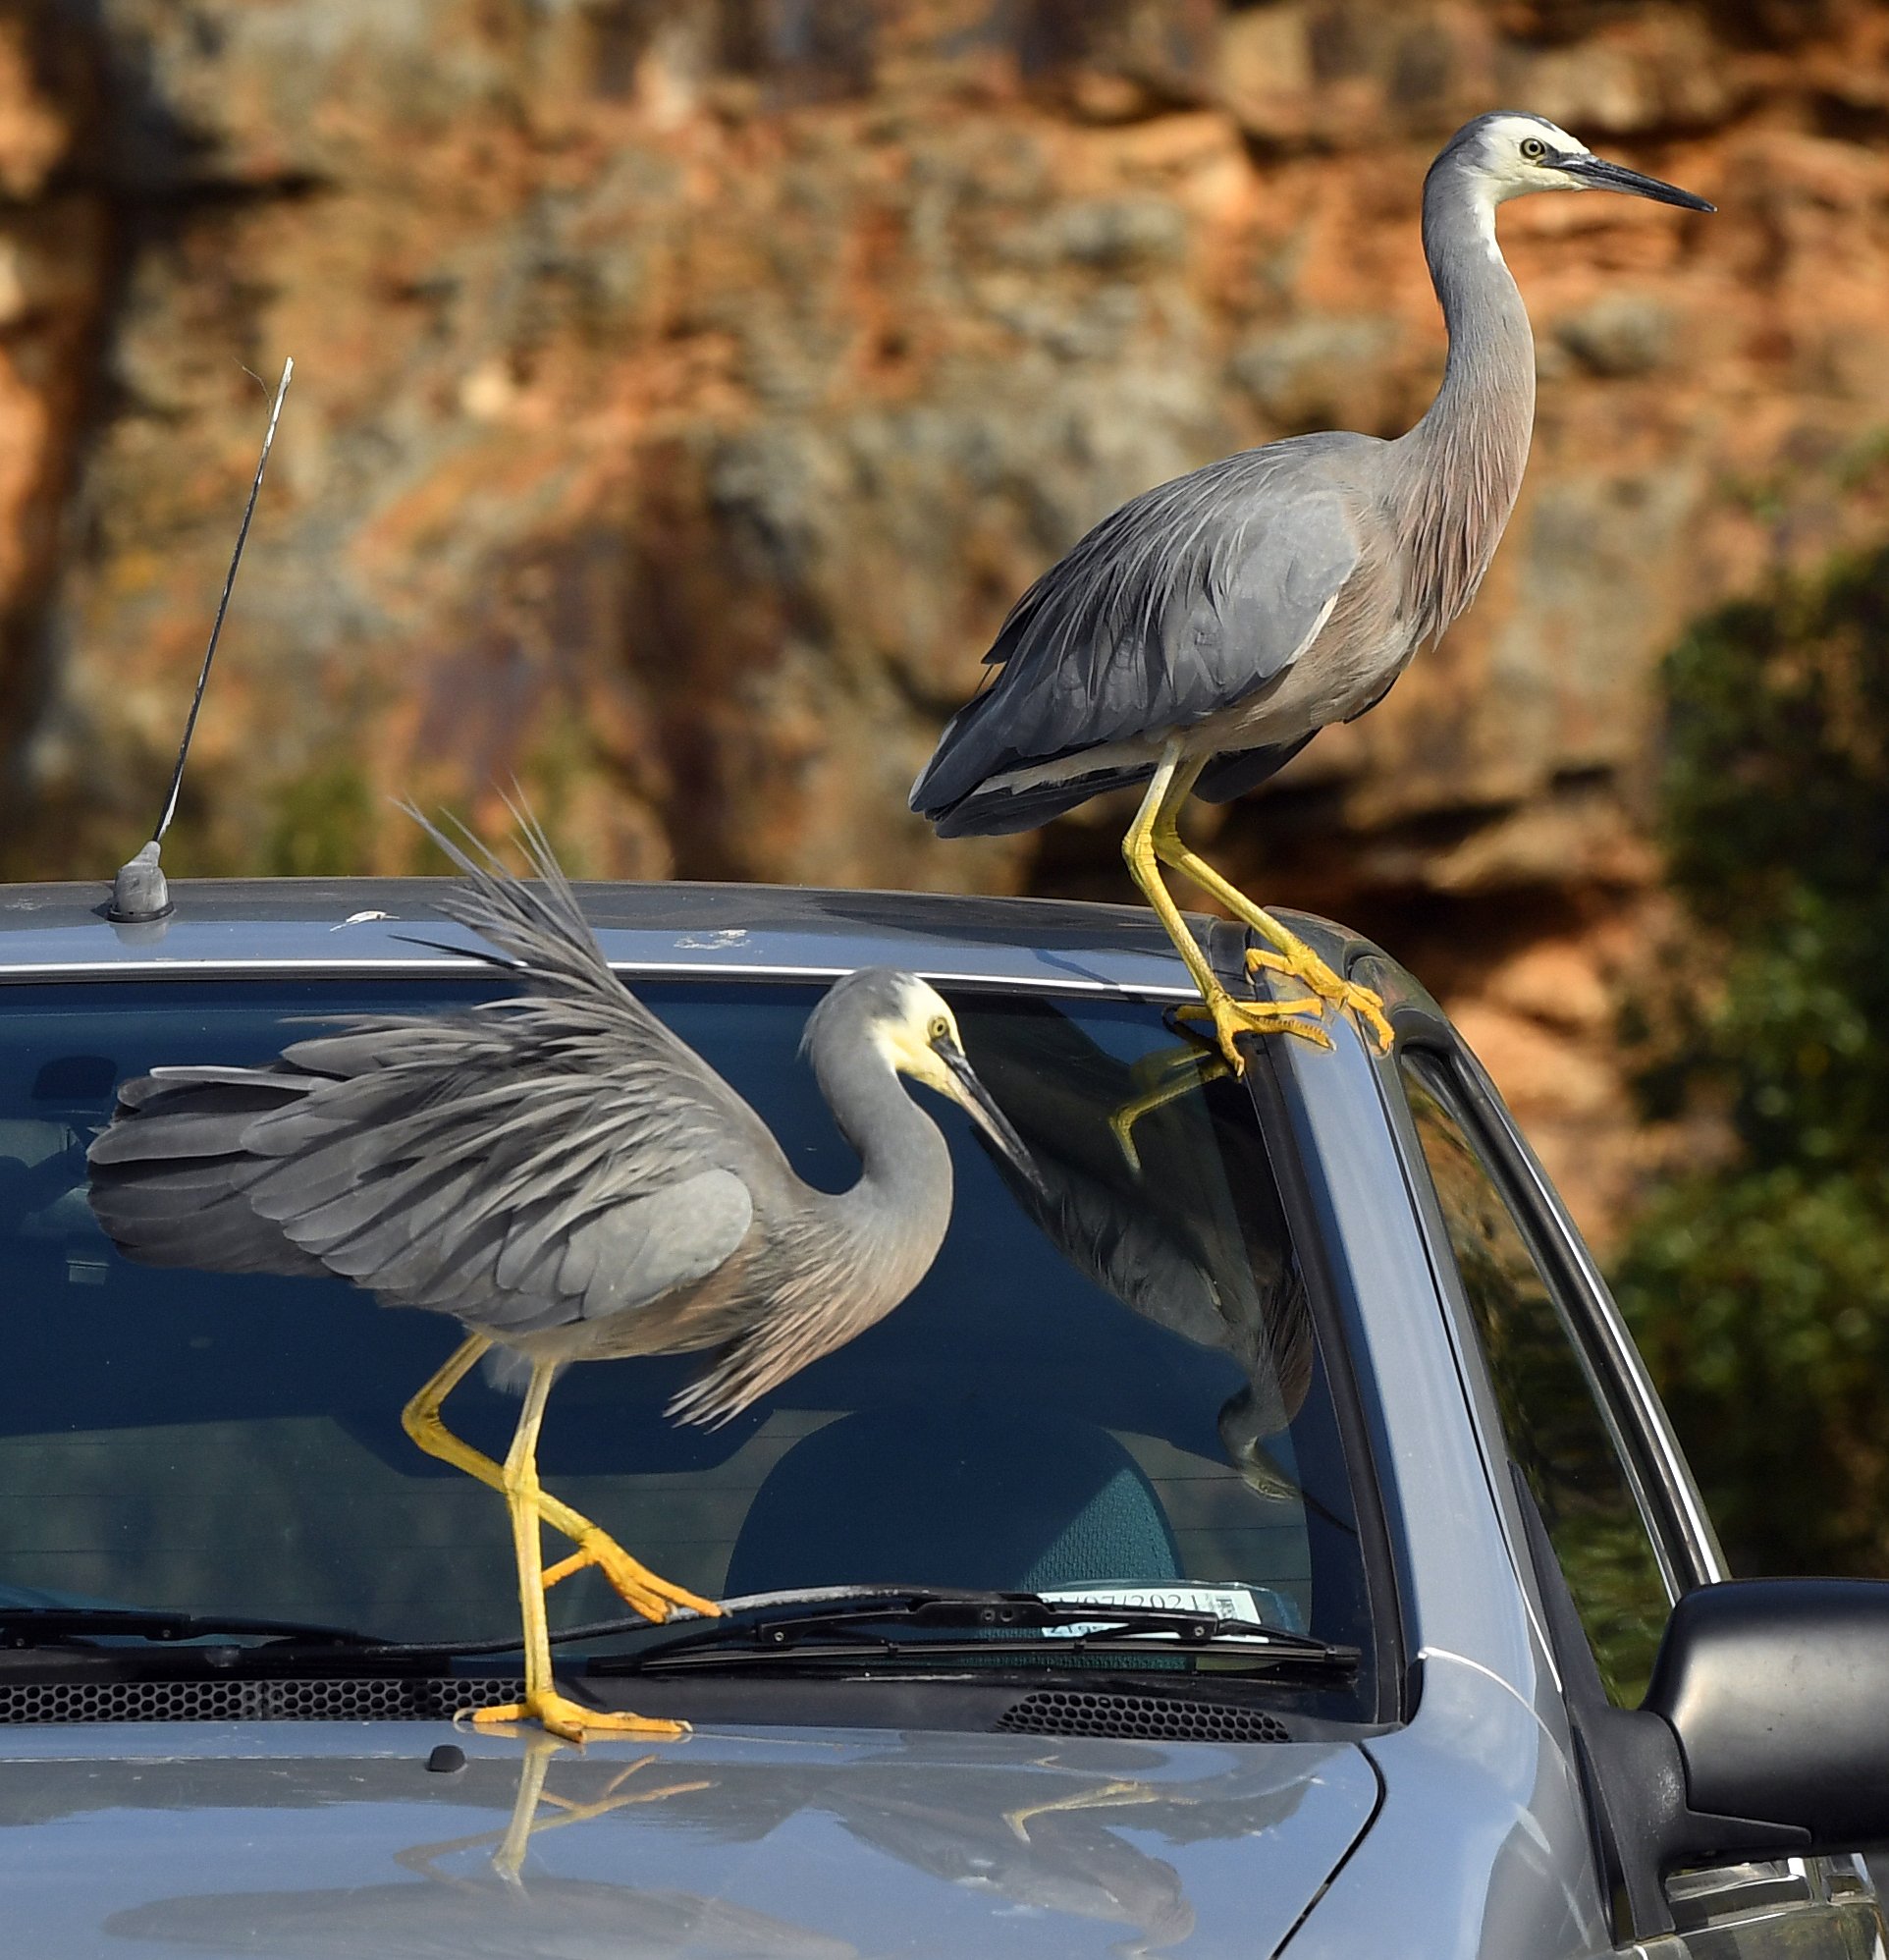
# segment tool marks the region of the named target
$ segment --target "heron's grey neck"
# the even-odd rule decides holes
[[[1493,205],[1479,174],[1460,156],[1444,154],[1425,182],[1423,245],[1447,330],[1449,346],[1444,379],[1436,399],[1421,421],[1394,445],[1396,514],[1410,549],[1410,580],[1405,601],[1422,640],[1438,634],[1471,603],[1509,517],[1526,464],[1535,406],[1535,350],[1526,308],[1495,242]]]
[[[864,1032],[830,1028],[821,1031],[839,1038],[816,1042],[812,1058],[817,1079],[838,1127],[861,1157],[861,1177],[849,1190],[831,1199],[827,1222],[833,1247],[857,1278],[864,1319],[876,1318],[914,1286],[930,1268],[948,1225],[952,1202],[952,1171],[948,1148],[937,1124],[917,1107],[897,1075]]]

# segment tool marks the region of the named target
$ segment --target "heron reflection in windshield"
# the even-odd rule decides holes
[[[1145,1319],[1192,1342],[1230,1354],[1248,1379],[1218,1411],[1217,1428],[1228,1461],[1260,1497],[1298,1501],[1299,1485],[1277,1465],[1265,1443],[1287,1430],[1303,1405],[1312,1380],[1314,1337],[1303,1283],[1260,1134],[1233,1087],[1197,1078],[1187,1093],[1166,1096],[1136,1118],[1134,1161],[1123,1152],[1113,1120],[1124,1108],[1144,1099],[1143,1069],[1103,1048],[1088,1031],[1049,1003],[1005,998],[999,1010],[981,1012],[974,998],[956,1004],[982,1077],[1024,1142],[1042,1184],[1021,1177],[996,1151],[988,1154],[1014,1198],[1075,1269]]]

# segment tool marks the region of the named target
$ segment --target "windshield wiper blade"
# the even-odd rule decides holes
[[[383,1637],[343,1627],[293,1620],[213,1613],[177,1612],[151,1608],[31,1606],[0,1608],[0,1649],[31,1649],[73,1639],[129,1638],[154,1643],[186,1643],[205,1638],[252,1636],[309,1646],[374,1650],[390,1645]]]
[[[1196,1644],[1236,1635],[1254,1637],[1272,1647],[1323,1653],[1324,1643],[1243,1619],[1223,1618],[1215,1614],[1107,1601],[1048,1599],[1036,1594],[939,1590],[888,1595],[869,1594],[852,1601],[808,1603],[784,1614],[778,1608],[755,1617],[754,1628],[767,1644],[784,1646],[811,1635],[891,1623],[907,1628],[998,1632],[1096,1627],[1116,1635],[1167,1635]]]
[[[1032,1593],[892,1587],[731,1604],[722,1616],[657,1632],[631,1649],[589,1661],[592,1673],[637,1672],[763,1660],[935,1659],[963,1656],[1031,1658],[1077,1653],[1198,1653],[1211,1649],[1260,1666],[1297,1664],[1354,1672],[1359,1651],[1242,1618],[1096,1600],[1051,1600]]]
[[[1080,1656],[1086,1663],[1098,1657],[1129,1660],[1144,1664],[1173,1656],[1176,1663],[1212,1652],[1215,1674],[1308,1674],[1348,1680],[1358,1672],[1359,1651],[1334,1645],[1311,1650],[1297,1641],[1273,1644],[1252,1639],[1224,1640],[1213,1645],[1106,1632],[1060,1636],[1025,1633],[1011,1638],[824,1635],[790,1646],[674,1643],[651,1654],[605,1657],[587,1662],[585,1672],[598,1676],[757,1668],[806,1668],[891,1664],[924,1671],[973,1663],[981,1674],[999,1668],[1056,1667]]]

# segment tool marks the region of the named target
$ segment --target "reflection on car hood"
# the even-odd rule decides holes
[[[467,1763],[451,1774],[428,1771],[427,1754],[448,1732],[427,1723],[62,1727],[13,1731],[0,1758],[0,1878],[10,1949],[43,1955],[246,1955],[337,1960],[464,1956],[725,1956],[733,1960],[844,1960],[852,1954],[976,1957],[1168,1954],[1247,1960],[1275,1950],[1372,1817],[1377,1782],[1364,1753],[1346,1744],[1217,1745],[828,1730],[706,1730],[645,1751],[621,1740],[579,1752],[533,1737],[454,1733]]]

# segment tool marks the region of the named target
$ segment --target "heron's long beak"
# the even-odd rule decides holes
[[[1692,210],[1708,213],[1715,211],[1715,205],[1674,186],[1591,154],[1573,154],[1554,157],[1554,166],[1583,186],[1618,191]]]
[[[1023,1141],[975,1073],[963,1051],[947,1036],[942,1036],[931,1044],[951,1077],[951,1093],[990,1139],[1040,1194],[1048,1195],[1046,1182]]]

